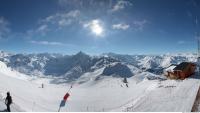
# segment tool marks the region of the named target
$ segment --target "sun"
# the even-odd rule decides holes
[[[104,33],[104,29],[101,21],[97,19],[93,20],[92,20],[84,25],[85,28],[89,28],[89,30],[90,30],[92,34],[96,35],[98,37],[102,37]]]
[[[98,20],[93,20],[90,28],[92,32],[93,33],[98,36],[101,36],[103,33],[103,28]]]

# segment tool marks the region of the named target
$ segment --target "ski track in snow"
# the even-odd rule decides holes
[[[158,112],[162,111],[169,112],[186,112],[191,111],[192,107],[194,103],[197,92],[198,91],[200,82],[199,79],[188,78],[188,79],[181,81],[167,80],[159,83],[158,87],[149,91],[148,91],[142,95],[126,105],[125,105],[122,107],[111,111],[130,111],[135,112],[133,111],[146,112]]]

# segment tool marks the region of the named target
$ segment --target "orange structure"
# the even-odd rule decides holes
[[[181,63],[174,68],[173,71],[174,72],[169,72],[168,70],[168,75],[167,76],[173,79],[184,79],[194,74],[195,73],[196,65],[196,64],[189,62],[183,62]]]

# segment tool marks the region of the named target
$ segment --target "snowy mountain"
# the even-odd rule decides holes
[[[185,54],[185,53],[180,54],[176,54],[156,55],[123,55],[112,53],[105,53],[102,55],[114,58],[122,62],[124,62],[128,64],[132,65],[142,70],[150,72],[156,74],[161,74],[165,68],[166,68],[173,64],[178,64],[182,62],[188,62],[186,61],[192,62],[196,62],[197,56],[196,54],[189,53]]]
[[[128,78],[133,76],[133,74],[128,66],[125,65],[121,63],[115,63],[117,64],[107,66],[104,70],[102,74],[107,76],[111,76],[110,75],[124,78]]]
[[[50,53],[34,54],[9,54],[2,51],[0,55],[0,61],[4,62],[8,67],[21,73],[32,76],[41,76],[46,77],[50,76],[55,77],[59,77],[68,81],[72,81],[77,79],[81,77],[84,73],[93,72],[101,68],[104,68],[104,70],[101,74],[102,76],[125,77],[131,77],[138,73],[143,71],[148,72],[155,74],[162,74],[164,69],[168,67],[173,64],[179,64],[180,62],[187,61],[196,62],[196,54],[190,54],[184,55],[186,54],[166,55],[123,55],[111,53],[107,53],[99,56],[90,56],[82,52],[80,52],[74,55],[51,54]]]
[[[7,66],[21,73],[22,73],[33,76],[48,76],[61,77],[64,79],[69,79],[71,80],[79,78],[81,75],[87,72],[91,72],[97,69],[101,68],[114,62],[118,62],[118,60],[112,58],[104,57],[93,57],[86,54],[82,52],[78,52],[80,53],[73,55],[50,54],[49,53],[37,54],[17,54],[9,55],[3,54],[0,60],[1,61],[7,64]]]

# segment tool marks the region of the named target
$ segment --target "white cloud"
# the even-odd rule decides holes
[[[65,20],[67,19],[65,19],[60,20],[58,22],[59,26],[66,26],[71,24],[72,22],[72,20],[70,19]]]
[[[114,29],[118,29],[125,30],[129,28],[131,26],[127,24],[116,24],[112,25],[113,30]]]
[[[11,30],[10,29],[8,26],[9,26],[9,22],[6,20],[4,19],[6,18],[0,17],[0,38],[7,38],[7,37]]]
[[[115,12],[123,9],[127,6],[131,6],[133,4],[128,1],[120,0],[121,1],[117,1],[117,2],[110,11],[113,12]]]
[[[64,44],[59,42],[55,42],[43,41],[36,41],[33,40],[29,42],[33,44],[46,45],[59,46],[64,46]]]
[[[78,10],[72,10],[66,13],[57,13],[53,15],[51,15],[47,17],[46,18],[41,20],[41,23],[48,24],[57,25],[55,26],[61,27],[69,25],[74,21],[80,16],[80,11]]]
[[[30,38],[40,35],[41,36],[45,36],[48,32],[53,31],[59,30],[66,26],[71,25],[73,22],[78,21],[78,17],[80,16],[80,11],[78,10],[71,10],[71,11],[63,13],[58,13],[48,16],[47,17],[40,20],[39,21],[37,28],[33,29],[27,31],[27,37]]]
[[[47,29],[47,25],[41,25],[38,29],[38,31],[43,31]]]
[[[71,17],[75,18],[79,16],[80,15],[80,11],[78,10],[73,10],[69,12],[66,14],[66,17]]]
[[[86,8],[88,9],[92,6],[96,7],[100,8],[98,7],[102,7],[106,8],[104,7],[109,7],[109,9],[112,4],[109,3],[111,3],[116,0],[56,0],[58,1],[58,5],[64,8],[64,9],[68,7],[69,6],[73,7],[74,8],[80,9],[82,8]]]
[[[142,31],[145,26],[148,22],[145,20],[141,20],[143,21],[134,21],[133,23],[134,29],[138,31]]]
[[[40,33],[45,34],[48,30],[48,25],[41,25],[41,27],[40,25],[36,31]]]

